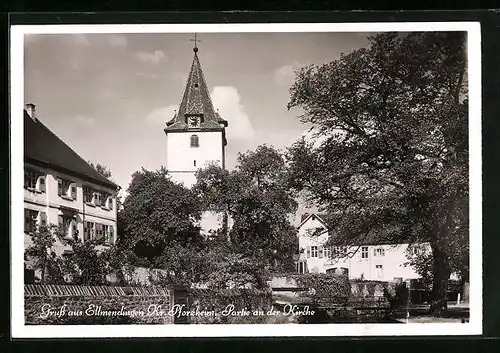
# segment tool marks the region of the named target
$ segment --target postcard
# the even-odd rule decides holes
[[[473,22],[395,22],[391,23],[321,23],[97,25],[15,25],[11,27],[11,170],[12,336],[16,338],[89,337],[383,336],[476,335],[482,333],[481,90],[480,25]]]

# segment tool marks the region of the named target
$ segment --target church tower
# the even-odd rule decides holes
[[[228,124],[226,120],[222,119],[214,109],[207,85],[203,74],[198,55],[197,41],[195,36],[194,56],[184,93],[178,111],[171,120],[167,122],[167,126],[164,130],[167,138],[167,154],[166,167],[173,181],[181,183],[190,188],[196,182],[195,173],[197,169],[205,167],[208,163],[215,163],[225,169],[225,147],[227,143],[225,129]]]
[[[225,169],[225,148],[227,144],[225,129],[228,125],[227,121],[221,118],[219,114],[214,109],[198,56],[197,40],[195,36],[194,56],[183,96],[178,111],[171,120],[167,122],[165,130],[167,142],[167,153],[166,168],[171,179],[189,188],[197,182],[195,174],[198,169],[203,168],[210,164],[215,164]],[[200,223],[202,233],[207,234],[212,230],[221,229],[227,222],[227,215],[211,212],[205,212]]]

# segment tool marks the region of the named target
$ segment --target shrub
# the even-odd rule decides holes
[[[305,288],[309,288],[309,292],[301,294],[301,296],[311,298],[315,302],[319,302],[322,304],[346,304],[351,294],[350,284],[348,278],[345,276],[333,274],[311,274],[305,274],[298,276],[294,276],[299,286]]]

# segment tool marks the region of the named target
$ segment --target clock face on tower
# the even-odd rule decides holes
[[[188,116],[188,127],[191,128],[199,128],[200,126],[200,121],[199,117],[194,116],[190,116],[189,118]]]

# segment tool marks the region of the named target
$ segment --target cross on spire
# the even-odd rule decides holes
[[[201,40],[197,39],[197,33],[194,33],[194,39],[191,39],[189,40],[194,42],[194,47],[193,49],[195,53],[198,51],[197,44],[197,42],[201,42]]]

